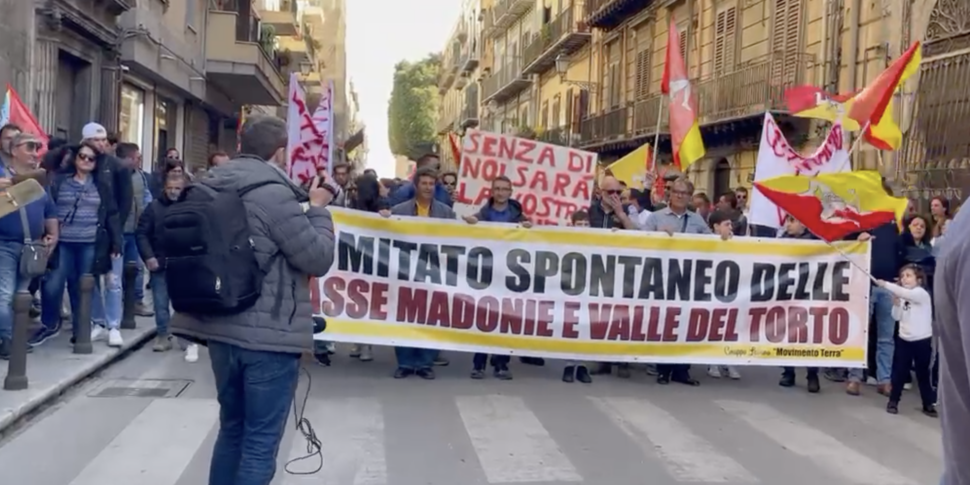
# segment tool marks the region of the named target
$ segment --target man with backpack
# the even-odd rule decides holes
[[[284,121],[269,117],[253,117],[242,127],[239,157],[210,171],[207,177],[189,186],[164,215],[162,243],[166,259],[166,280],[175,313],[171,321],[172,334],[208,346],[220,407],[220,429],[210,464],[210,485],[225,484],[269,485],[275,474],[277,454],[297,385],[301,354],[313,348],[313,327],[309,285],[310,277],[323,277],[332,266],[334,250],[333,222],[326,208],[337,191],[316,178],[307,192],[288,179],[278,165],[286,158],[287,130]]]

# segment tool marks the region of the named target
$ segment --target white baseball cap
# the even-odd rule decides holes
[[[102,138],[102,139],[107,137],[107,132],[105,128],[101,125],[94,122],[90,122],[83,127],[82,132],[82,141],[90,139]]]

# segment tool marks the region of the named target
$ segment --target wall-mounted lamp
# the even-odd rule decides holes
[[[312,64],[308,62],[303,62],[301,63],[300,64],[300,70],[303,76],[308,76],[311,72],[312,68]]]
[[[555,57],[555,67],[561,83],[578,86],[581,89],[589,91],[596,91],[598,88],[598,84],[584,81],[574,81],[566,79],[570,63],[570,59],[562,52]]]

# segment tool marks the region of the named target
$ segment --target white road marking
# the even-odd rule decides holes
[[[455,402],[488,481],[493,484],[541,482],[579,482],[583,479],[537,418],[520,397],[502,395],[456,397]]]
[[[158,399],[153,401],[72,481],[70,485],[134,484],[141,485],[171,485],[176,483],[217,421],[219,406],[215,400],[189,399]]]
[[[698,436],[687,426],[662,409],[642,399],[626,398],[608,398],[590,397],[598,408],[615,422],[617,426],[635,442],[645,454],[658,456],[670,475],[678,481],[685,482],[720,483],[758,483],[758,479],[732,458],[717,451],[711,443]]]
[[[362,398],[316,400],[308,403],[304,415],[311,423],[322,444],[323,467],[318,473],[310,475],[291,475],[282,470],[277,474],[285,474],[284,485],[312,484],[317,485],[387,485],[387,473],[383,408],[378,400]],[[306,438],[298,432],[294,436],[289,460],[298,459],[308,455]],[[319,457],[310,457],[288,466],[294,472],[312,472],[319,463]]]
[[[923,425],[908,417],[878,412],[868,408],[853,408],[844,410],[852,418],[879,432],[886,432],[898,440],[907,442],[935,458],[942,459],[943,455],[941,431],[937,420],[932,421],[936,426]]]
[[[787,416],[768,405],[762,403],[727,400],[716,400],[716,404],[729,414],[739,419],[793,453],[809,459],[818,467],[836,477],[842,478],[853,484],[862,485],[917,485],[916,482],[862,454],[829,435],[820,431],[809,425]]]

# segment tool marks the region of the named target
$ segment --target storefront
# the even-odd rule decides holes
[[[144,170],[152,170],[170,147],[183,153],[185,124],[184,104],[180,98],[156,86],[127,75],[121,89],[121,103],[119,129],[120,141],[138,144],[141,149]]]

